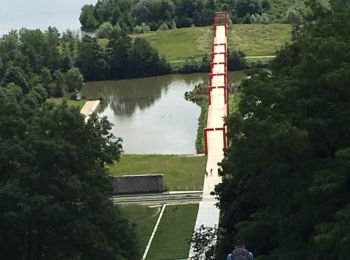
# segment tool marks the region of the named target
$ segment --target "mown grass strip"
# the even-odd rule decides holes
[[[157,231],[146,260],[162,260],[187,259],[190,247],[190,240],[192,236],[198,210],[198,204],[191,204],[187,205],[167,206]]]
[[[136,232],[139,242],[139,247],[141,251],[141,255],[143,254],[152,232],[160,211],[159,212],[160,207],[152,208],[146,206],[138,205],[120,205],[121,210],[125,213],[128,219],[135,227]]]

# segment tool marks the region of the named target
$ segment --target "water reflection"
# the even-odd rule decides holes
[[[103,98],[99,112],[101,116],[106,116],[114,125],[113,130],[115,135],[124,138],[123,146],[126,153],[143,153],[147,154],[151,153],[164,154],[191,154],[195,153],[195,143],[200,107],[195,104],[184,99],[184,92],[192,89],[197,83],[207,82],[208,78],[208,73],[202,73],[198,74],[178,75],[171,75],[147,78],[126,80],[89,82],[85,85],[82,91],[82,95],[89,99]],[[239,79],[241,74],[237,74],[234,78]]]

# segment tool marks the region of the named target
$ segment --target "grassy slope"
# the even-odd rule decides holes
[[[130,222],[135,225],[136,232],[140,243],[141,254],[143,254],[153,230],[160,212],[160,208],[151,208],[146,206],[134,205],[123,205],[119,207],[125,213]]]
[[[158,50],[160,54],[165,56],[168,61],[174,65],[178,63],[183,63],[187,59],[191,59],[201,60],[204,55],[210,51],[210,46],[212,39],[212,32],[211,27],[195,27],[193,28],[185,28],[173,30],[152,32],[147,34],[141,34],[133,36],[138,37],[145,38],[154,47]]]
[[[198,209],[198,204],[191,204],[187,205],[167,206],[152,244],[148,255],[146,259],[149,260],[166,260],[183,259],[187,258],[190,247],[190,241],[193,232]]]
[[[164,174],[164,181],[167,188],[171,190],[186,190],[186,186],[188,190],[200,190],[203,184],[205,167],[206,161],[206,157],[197,156],[193,157],[169,155],[122,155],[120,162],[109,167],[111,175],[117,175],[115,176],[141,174]]]
[[[265,25],[261,24],[247,25],[234,25],[231,29],[228,35],[229,43],[229,47],[234,49],[243,51],[247,56],[267,56],[274,55],[277,50],[281,48],[286,42],[290,41],[291,33],[291,28],[289,25],[281,24],[273,24]]]
[[[68,106],[76,107],[80,110],[84,105],[86,101],[84,100],[74,100],[59,98],[50,98],[46,100],[48,101],[46,102],[54,103],[52,104],[58,105],[63,104],[61,103],[65,100],[66,101]]]
[[[209,54],[212,41],[212,27],[195,27],[193,28],[187,28],[165,31],[160,31],[144,34],[134,35],[133,37],[140,37],[144,38],[163,55],[166,57],[169,62],[173,65],[184,62],[187,58],[193,58],[199,60],[206,54]],[[274,24],[264,25],[260,24],[240,25],[235,24],[229,28],[229,48],[243,51],[249,56],[267,56],[274,55],[275,51],[279,49],[284,43],[289,41],[290,39],[291,26],[284,24]]]
[[[131,35],[132,38],[139,37],[144,38],[164,56],[174,67],[182,64],[188,59],[192,59],[200,61],[205,54],[209,54],[212,41],[212,26],[208,27],[201,27],[185,28],[173,30],[151,32],[146,34]],[[229,29],[229,48],[243,51],[249,56],[271,56],[285,43],[290,40],[291,25],[282,24],[271,24],[267,25],[259,24],[234,24]],[[100,45],[104,47],[109,43],[106,39],[98,39]]]

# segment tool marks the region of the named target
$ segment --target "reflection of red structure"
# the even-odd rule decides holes
[[[223,116],[226,117],[228,116],[228,103],[229,99],[228,90],[227,67],[227,24],[228,18],[227,13],[223,12],[216,12],[214,16],[214,40],[211,49],[211,60],[209,78],[208,96],[208,100],[209,110],[211,110],[212,102],[212,93],[214,89],[222,89],[224,92],[224,100],[225,110]],[[228,146],[227,131],[227,126],[224,122],[222,126],[214,127],[209,125],[210,123],[208,119],[208,126],[204,130],[205,150],[205,154],[208,155],[209,150],[208,137],[209,133],[215,131],[222,131],[223,140],[223,147],[225,150]],[[224,26],[225,36],[222,42],[218,42],[217,37],[217,32],[218,26]],[[221,69],[223,65],[224,69]],[[221,72],[217,72],[218,69]],[[215,76],[216,80],[213,80]],[[220,79],[221,81],[217,80]]]

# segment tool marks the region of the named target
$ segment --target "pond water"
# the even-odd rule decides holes
[[[113,130],[114,134],[123,139],[123,148],[125,153],[142,154],[196,154],[195,142],[200,112],[200,107],[197,105],[184,99],[184,93],[193,89],[196,84],[206,82],[208,78],[208,73],[195,73],[197,74],[177,75],[169,75],[138,79],[111,81],[103,81],[87,82],[82,90],[82,95],[89,99],[103,98],[99,112],[99,116],[106,116],[110,122],[114,123]],[[230,73],[230,78],[236,81],[241,80],[244,76],[243,72]]]
[[[78,30],[80,26],[79,18],[82,6],[86,4],[95,4],[98,0],[23,0],[6,0],[1,1],[0,16],[0,35],[8,32],[12,29],[19,29],[23,27],[34,29],[38,28],[45,31],[49,26],[55,27],[60,31],[64,31],[68,29]]]

